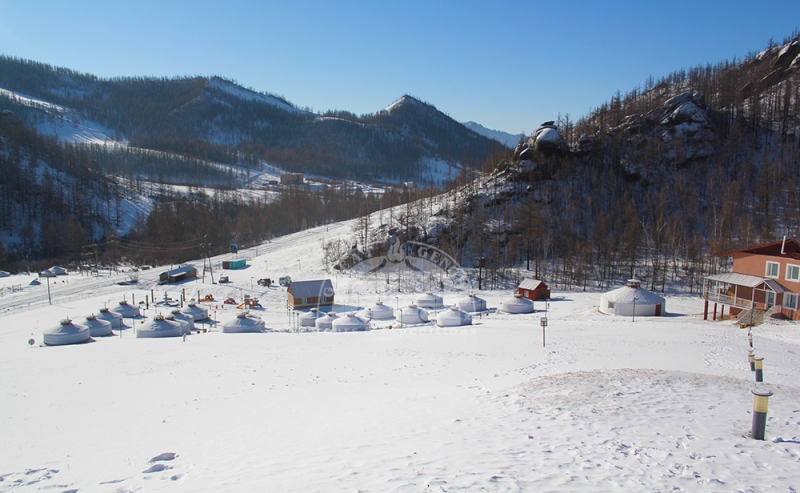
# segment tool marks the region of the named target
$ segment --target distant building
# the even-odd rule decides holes
[[[327,306],[332,306],[334,302],[334,291],[332,283],[329,278],[324,280],[298,281],[293,281],[288,285],[287,292],[287,300],[290,309],[305,308]]]
[[[550,299],[550,289],[543,281],[534,279],[525,279],[519,285],[515,292],[523,297],[532,301],[546,299]]]
[[[280,180],[281,184],[285,185],[298,184],[302,184],[304,181],[304,175],[301,173],[285,173],[280,176]]]
[[[165,272],[161,273],[159,277],[159,283],[164,284],[170,284],[180,282],[189,279],[197,278],[197,271],[195,267],[191,266],[184,266]]]

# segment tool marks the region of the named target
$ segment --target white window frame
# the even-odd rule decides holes
[[[783,307],[788,308],[793,310],[797,310],[798,306],[798,293],[785,292],[783,299]]]
[[[787,264],[786,268],[785,277],[786,281],[791,281],[800,282],[800,265],[792,264]],[[790,276],[790,270],[795,270],[795,276],[793,277]]]
[[[776,262],[768,261],[766,263],[766,268],[765,277],[771,278],[775,278],[775,279],[779,278],[780,272],[780,263]],[[776,266],[775,271],[776,273],[773,275],[769,274],[772,266]]]

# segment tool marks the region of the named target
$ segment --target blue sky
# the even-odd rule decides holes
[[[296,105],[319,111],[338,108],[360,114],[378,111],[406,93],[427,101],[459,121],[474,120],[488,127],[513,133],[533,131],[542,122],[567,114],[574,120],[610,98],[615,91],[627,92],[652,75],[657,78],[679,69],[730,59],[762,50],[772,37],[778,43],[800,26],[800,1],[559,1],[304,1],[188,1],[0,0],[0,52],[106,77],[220,75],[257,90],[282,95]]]

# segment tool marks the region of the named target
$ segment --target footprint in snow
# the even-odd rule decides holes
[[[178,455],[174,453],[170,452],[165,452],[167,453],[162,453],[154,457],[149,460],[150,463],[165,461],[170,461],[175,459]]]

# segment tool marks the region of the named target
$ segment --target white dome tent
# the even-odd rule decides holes
[[[121,300],[118,305],[111,310],[112,311],[117,313],[123,318],[135,318],[140,316],[140,312],[138,307],[129,304],[126,300]]]
[[[479,312],[483,312],[487,310],[487,304],[485,300],[471,293],[466,297],[460,299],[458,303],[458,307],[462,310],[466,312],[472,313]]]
[[[640,287],[641,281],[637,279],[630,279],[625,287],[622,287],[603,294],[601,296],[599,312],[611,315],[632,316],[661,316],[665,314],[665,298],[645,289]]]
[[[316,320],[325,316],[325,312],[321,312],[316,308],[311,308],[309,311],[302,314],[299,317],[300,326],[305,327],[315,327]]]
[[[528,299],[524,298],[519,294],[515,294],[513,297],[504,301],[501,306],[502,311],[511,314],[519,314],[534,313],[534,302]]]
[[[435,309],[444,307],[442,297],[435,295],[431,292],[427,292],[418,298],[417,298],[416,302],[417,306],[424,308],[433,308]]]
[[[63,319],[57,327],[47,330],[43,334],[43,340],[44,344],[49,346],[75,344],[85,342],[91,338],[89,328],[83,325],[75,324],[69,319]]]
[[[191,316],[195,322],[208,320],[208,309],[195,303],[191,302],[180,311],[185,315]]]
[[[332,332],[342,332],[365,331],[369,330],[369,322],[355,315],[355,313],[351,312],[345,316],[336,318],[332,323]]]
[[[141,326],[137,331],[136,338],[154,338],[179,337],[183,335],[183,332],[181,324],[173,320],[167,320],[163,315],[157,314],[152,319]]]
[[[119,313],[110,311],[109,309],[105,307],[100,309],[100,313],[96,317],[97,319],[102,320],[108,321],[111,325],[112,329],[119,329],[123,328],[123,322],[122,317]]]
[[[193,332],[195,328],[194,321],[193,317],[183,314],[179,309],[175,309],[171,312],[175,320],[179,321],[184,320],[187,324],[189,333]]]
[[[170,313],[164,317],[165,320],[177,322],[181,327],[181,334],[191,334],[191,330],[188,321],[184,319],[178,319],[174,314]]]
[[[315,326],[317,330],[322,331],[331,331],[333,321],[340,317],[334,312],[329,312],[323,317],[319,318],[315,320]]]
[[[362,312],[367,319],[372,320],[386,320],[394,318],[393,308],[383,304],[381,301],[377,301],[375,304],[369,307]]]
[[[455,306],[438,314],[436,320],[436,324],[441,327],[450,327],[470,325],[472,324],[472,319],[471,315],[462,310]]]
[[[250,315],[246,312],[241,312],[233,319],[223,324],[222,333],[252,333],[263,332],[265,329],[264,321],[259,318]]]
[[[112,335],[112,327],[111,322],[102,319],[98,319],[95,315],[90,315],[86,317],[85,326],[89,329],[90,337],[101,337],[105,336]]]
[[[428,313],[425,309],[419,307],[413,303],[408,306],[401,309],[396,313],[397,320],[404,324],[420,324],[429,322]]]

